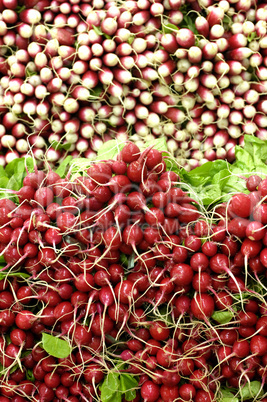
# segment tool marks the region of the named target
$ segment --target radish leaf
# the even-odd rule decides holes
[[[128,374],[122,373],[120,376],[120,387],[121,391],[125,394],[125,398],[128,402],[129,401],[133,400],[136,396],[136,392],[134,388],[136,388],[138,385],[138,381],[132,376]]]
[[[59,358],[65,358],[69,356],[71,352],[71,348],[68,342],[64,340],[54,336],[44,333],[42,335],[42,341],[43,347],[46,352],[52,356]]]
[[[116,401],[116,402],[121,400],[121,396],[118,392],[120,385],[119,377],[119,373],[111,372],[109,372],[107,376],[105,378],[103,382],[100,387],[101,393],[101,401],[104,402],[109,402]]]
[[[102,145],[98,151],[97,156],[97,160],[104,160],[115,159],[115,158],[123,148],[125,144],[124,142],[122,143],[121,143],[116,140],[109,140]]]
[[[66,169],[72,160],[72,155],[71,157],[70,155],[66,157],[62,163],[60,163],[60,165],[56,171],[56,174],[57,172],[62,179],[65,175]]]
[[[241,387],[240,393],[243,400],[252,399],[253,399],[258,396],[259,396],[263,393],[262,388],[261,382],[257,381],[253,381],[246,383],[242,389]]]
[[[222,399],[221,397],[220,402],[239,402],[239,399],[232,393],[227,389],[223,389],[220,391],[222,395]]]
[[[212,315],[212,319],[213,319],[219,323],[221,324],[225,324],[229,322],[230,322],[234,315],[235,314],[231,311],[227,310],[225,311],[215,311]]]

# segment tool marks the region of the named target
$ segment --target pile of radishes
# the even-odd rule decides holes
[[[44,159],[56,164],[68,152],[75,156],[82,155],[93,160],[99,147],[110,138],[116,138],[123,142],[130,138],[141,148],[147,140],[166,135],[168,149],[187,170],[211,160],[220,159],[234,160],[235,144],[243,145],[243,134],[253,135],[266,140],[267,27],[267,4],[263,1],[241,0],[223,0],[216,2],[209,0],[167,0],[161,1],[137,0],[115,1],[93,0],[0,0],[0,121],[1,153],[0,162],[2,166],[15,158],[31,152],[42,167]]]
[[[267,180],[257,175],[250,176],[246,182],[248,194],[234,194],[227,203],[219,204],[215,209],[205,210],[186,193],[177,173],[166,171],[166,155],[150,146],[142,153],[135,144],[128,142],[115,159],[95,162],[78,174],[70,169],[63,179],[50,169],[45,172],[36,168],[25,176],[22,189],[10,192],[10,197],[0,199],[0,247],[2,263],[0,286],[0,361],[1,365],[0,390],[0,402],[19,402],[30,401],[51,402],[108,401],[106,397],[109,387],[114,401],[174,402],[179,401],[214,402],[223,398],[223,390],[227,387],[233,398],[266,402],[267,324],[266,279],[267,258],[266,247],[267,203]],[[135,385],[129,398],[127,387],[113,390],[120,374],[128,375]],[[47,344],[44,335],[50,335],[52,344]]]

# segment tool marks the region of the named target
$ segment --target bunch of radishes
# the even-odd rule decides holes
[[[131,401],[160,402],[188,401],[212,402],[221,397],[221,390],[226,386],[235,394],[242,395],[242,389],[253,389],[253,383],[259,385],[258,394],[251,390],[247,399],[266,402],[265,396],[267,335],[266,304],[266,210],[267,180],[255,175],[248,177],[247,184],[248,194],[235,194],[229,201],[210,211],[202,210],[197,201],[187,196],[177,174],[166,170],[165,156],[151,146],[142,153],[134,143],[127,143],[115,160],[97,161],[79,175],[69,171],[64,179],[50,169],[46,172],[39,170],[27,174],[19,191],[10,191],[10,198],[0,199],[0,249],[6,265],[1,268],[0,317],[0,361],[2,365],[0,384],[0,402],[22,402],[27,401],[56,402],[103,401],[104,387],[109,385],[105,379],[111,373],[126,373],[137,379],[136,396]],[[65,342],[68,351],[66,357],[58,357],[59,349],[46,349],[43,333]]]
[[[266,140],[266,84],[267,74],[266,57],[267,37],[266,33],[267,3],[248,0],[231,1],[223,0],[215,3],[210,0],[198,1],[166,0],[162,2],[152,2],[148,0],[128,0],[124,2],[97,0],[43,1],[31,0],[2,0],[0,4],[0,37],[1,53],[0,57],[1,119],[0,131],[2,155],[0,160],[2,165],[21,155],[31,151],[41,166],[45,156],[51,163],[56,163],[68,152],[75,156],[82,155],[93,160],[102,143],[114,137],[124,141],[130,137],[141,147],[144,140],[164,135],[168,138],[168,149],[188,171],[209,160],[222,159],[234,160],[234,149],[236,144],[242,145],[244,133],[254,135]]]

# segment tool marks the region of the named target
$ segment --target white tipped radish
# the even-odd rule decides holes
[[[4,147],[9,148],[11,149],[15,147],[16,142],[16,138],[12,135],[3,135],[1,138],[1,145]]]
[[[177,62],[177,70],[181,72],[182,73],[186,73],[190,67],[191,65],[191,63],[186,59],[182,59]]]
[[[76,113],[79,109],[79,104],[76,99],[69,97],[71,98],[68,98],[64,101],[63,106],[64,110],[69,113]]]
[[[216,24],[220,24],[222,21],[224,17],[224,12],[223,8],[214,6],[212,6],[209,11],[209,13],[207,17],[207,20],[210,27],[211,27]]]
[[[212,62],[207,60],[205,61],[203,61],[201,65],[201,69],[205,72],[208,73],[212,71],[213,70],[213,66],[214,66]]]
[[[253,120],[258,127],[265,128],[267,127],[267,116],[262,114],[257,114],[254,116],[254,120]]]
[[[240,47],[228,52],[229,53],[229,57],[236,61],[242,61],[249,58],[252,55],[253,51],[247,47]]]
[[[243,114],[239,111],[232,111],[229,116],[228,118],[230,123],[234,125],[238,125],[242,123],[243,121]]]
[[[199,86],[197,92],[199,96],[200,96],[203,101],[209,103],[214,102],[214,97],[211,91],[204,87],[200,85]]]
[[[257,110],[256,109],[253,105],[246,105],[243,110],[243,115],[248,119],[253,119],[253,118],[256,114]],[[256,124],[258,125],[257,121]]]
[[[195,46],[191,46],[188,50],[188,61],[189,59],[190,63],[196,64],[194,63],[200,63],[202,59],[202,51],[199,47]]]
[[[209,39],[213,40],[221,38],[224,34],[225,31],[223,26],[218,24],[214,24],[210,29]]]
[[[258,128],[256,124],[252,121],[250,121],[248,120],[242,127],[244,135],[245,134],[254,135],[256,132]]]
[[[198,16],[195,21],[195,25],[197,30],[199,34],[207,38],[210,31],[209,23],[208,23],[207,19],[202,16]]]
[[[247,38],[244,34],[240,33],[238,33],[233,35],[228,39],[228,43],[231,50],[233,49],[237,49],[241,47],[246,47],[248,42]]]
[[[166,33],[168,34],[163,34],[161,38],[161,44],[163,47],[167,52],[172,54],[176,51],[178,47],[177,42],[174,35],[170,33]]]
[[[195,37],[194,33],[190,30],[186,28],[182,28],[180,29],[179,29],[176,35],[176,40],[178,44],[179,45],[184,48],[189,48],[195,44]]]
[[[207,60],[211,60],[217,55],[218,51],[218,47],[216,43],[214,42],[208,42],[203,48],[202,50],[203,58]]]
[[[234,101],[235,97],[235,93],[230,89],[226,89],[222,91],[221,94],[220,98],[223,103],[230,104]]]
[[[237,125],[229,125],[228,130],[228,132],[231,138],[237,139],[237,138],[241,137],[242,133],[241,128]]]

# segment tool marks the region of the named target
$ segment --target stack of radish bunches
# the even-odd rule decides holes
[[[122,401],[165,402],[266,401],[267,329],[266,279],[267,257],[267,179],[254,174],[246,178],[247,194],[239,193],[208,212],[185,192],[175,171],[166,171],[166,160],[160,151],[150,147],[142,153],[134,143],[128,142],[115,160],[95,162],[82,175],[68,171],[64,179],[52,171],[35,170],[26,174],[21,189],[0,200],[0,249],[6,263],[0,273],[0,359],[1,365],[0,402],[74,402],[85,401],[118,402]]]
[[[237,144],[242,146],[244,134],[254,135],[262,139],[267,139],[266,97],[267,87],[267,3],[263,0],[166,0],[162,1],[142,0],[110,1],[104,0],[0,0],[0,87],[1,93],[0,120],[1,153],[0,162],[3,166],[10,161],[31,151],[41,167],[44,157],[52,163],[58,162],[68,152],[75,156],[83,155],[93,160],[101,144],[113,137],[125,142],[130,137],[140,148],[145,141],[161,136],[167,136],[168,149],[187,170],[212,160],[219,159],[235,160],[234,149]]]

